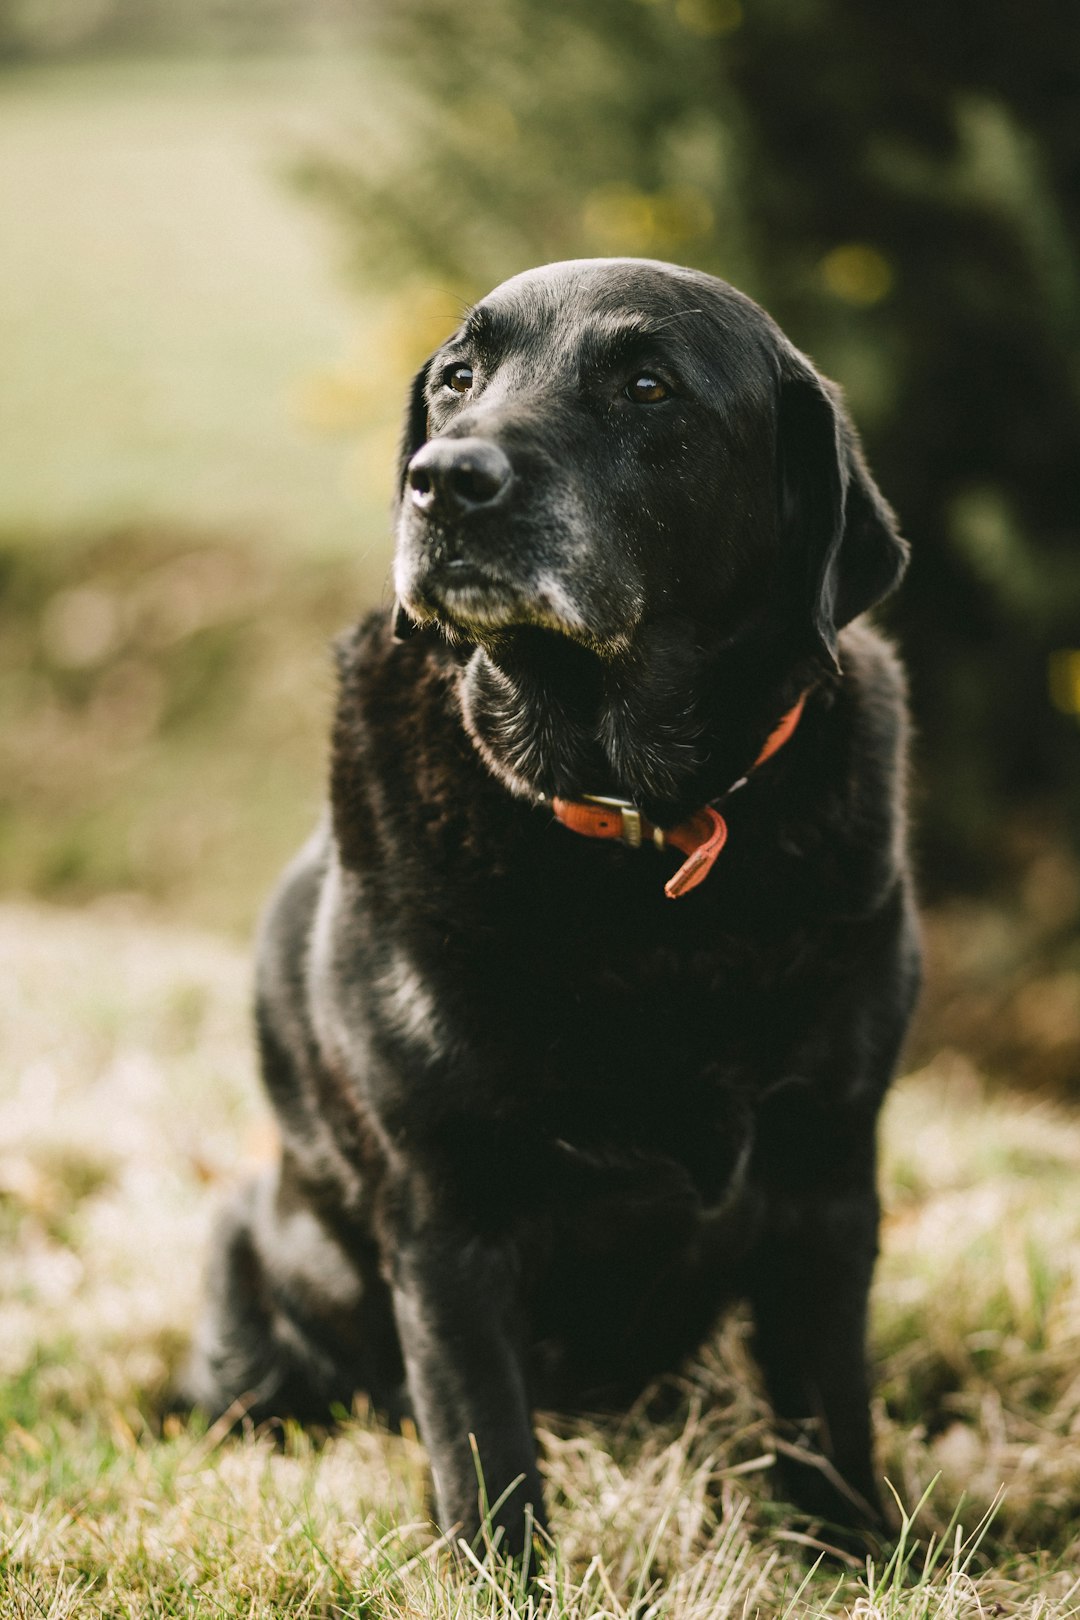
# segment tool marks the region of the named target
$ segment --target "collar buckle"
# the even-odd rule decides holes
[[[640,848],[642,841],[642,828],[643,820],[641,812],[632,802],[623,799],[584,793],[583,797],[587,802],[610,808],[618,809],[621,813],[621,841],[629,848]]]
[[[555,796],[551,802],[556,819],[575,832],[592,838],[619,839],[629,848],[640,848],[645,837],[652,841],[657,848],[674,847],[687,857],[663,890],[669,898],[676,899],[695,888],[708,876],[727,839],[727,825],[714,803],[705,805],[682,823],[664,830],[652,824],[630,800],[598,795],[583,795],[583,801],[567,801]],[[806,690],[770,733],[749,772],[729,787],[720,802],[746,785],[749,776],[785,744],[798,725],[810,690]]]

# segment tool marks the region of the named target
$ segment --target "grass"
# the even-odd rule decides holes
[[[1080,1123],[1047,1104],[1009,1100],[956,1057],[942,1056],[898,1086],[885,1118],[885,1225],[873,1325],[880,1463],[909,1515],[925,1497],[910,1536],[918,1543],[908,1570],[817,1568],[802,1525],[768,1492],[769,1424],[746,1360],[744,1323],[736,1319],[684,1374],[674,1416],[651,1423],[642,1410],[606,1427],[540,1421],[556,1542],[540,1556],[531,1594],[490,1559],[456,1564],[429,1524],[424,1453],[414,1436],[387,1437],[360,1410],[324,1444],[289,1430],[280,1449],[260,1434],[231,1440],[152,1419],[195,1316],[208,1224],[225,1187],[273,1152],[273,1135],[256,1087],[248,1027],[248,952],[217,936],[154,923],[114,899],[80,911],[12,903],[0,910],[0,1317],[0,1614],[5,1616],[368,1616],[514,1620],[527,1614],[620,1620],[847,1615],[859,1620],[1010,1616],[1057,1620],[1080,1610]]]

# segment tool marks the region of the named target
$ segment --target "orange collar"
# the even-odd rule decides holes
[[[706,879],[726,842],[728,831],[725,820],[713,805],[706,805],[675,827],[662,829],[654,825],[629,801],[587,795],[585,804],[555,797],[551,802],[556,818],[571,830],[592,838],[619,839],[631,847],[639,847],[645,839],[661,848],[671,845],[688,857],[666,884],[664,892],[670,899],[680,898]],[[767,738],[750,771],[756,770],[788,741],[800,721],[808,694],[804,692]],[[743,777],[729,789],[729,793],[742,786],[748,778]]]

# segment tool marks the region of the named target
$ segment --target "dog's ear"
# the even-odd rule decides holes
[[[394,501],[399,504],[404,492],[407,469],[413,456],[428,439],[426,391],[427,376],[432,356],[419,369],[411,384],[399,446]]]
[[[814,637],[833,665],[837,665],[837,635],[842,627],[894,590],[907,566],[909,546],[899,535],[896,518],[872,478],[839,390],[805,363],[805,368],[783,382],[780,397],[778,444],[781,534],[788,554],[800,557]]]
[[[427,440],[427,409],[425,396],[427,375],[430,364],[430,356],[417,372],[411,384],[403,427],[399,444],[393,506],[396,515],[404,494],[407,469],[414,454]],[[420,628],[411,619],[399,600],[395,598],[391,614],[391,633],[395,641],[404,642]]]

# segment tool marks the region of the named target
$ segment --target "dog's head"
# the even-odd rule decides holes
[[[766,620],[801,650],[835,662],[838,630],[893,589],[906,565],[907,548],[866,466],[840,397],[758,306],[715,277],[662,263],[626,259],[570,261],[519,274],[478,303],[415,378],[403,442],[395,576],[398,598],[412,622],[437,621],[451,639],[495,649],[520,626],[541,626],[610,659],[630,650],[644,626],[670,620],[704,649],[731,645]]]

